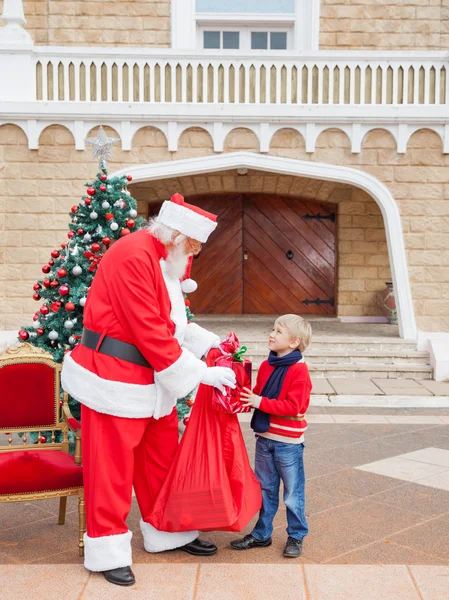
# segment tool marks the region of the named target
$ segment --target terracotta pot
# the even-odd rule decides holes
[[[387,286],[382,295],[381,304],[384,314],[387,317],[390,324],[398,324],[396,304],[393,285],[392,282],[386,282],[386,286]]]

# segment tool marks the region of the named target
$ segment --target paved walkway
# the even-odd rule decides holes
[[[310,408],[305,458],[307,478],[307,511],[310,533],[304,544],[304,555],[298,560],[283,559],[282,552],[286,537],[284,507],[276,517],[273,545],[266,549],[237,553],[228,544],[237,534],[222,532],[204,535],[218,544],[220,552],[214,557],[199,560],[179,551],[154,555],[145,553],[139,528],[139,512],[135,500],[127,523],[133,532],[133,556],[138,585],[126,590],[106,585],[101,575],[86,573],[77,554],[77,516],[75,499],[69,499],[66,526],[57,526],[58,501],[0,504],[0,596],[11,600],[32,594],[33,599],[72,598],[151,598],[197,600],[207,599],[246,600],[269,598],[304,600],[371,600],[389,598],[393,600],[449,600],[449,409],[403,409],[353,408]],[[254,455],[254,436],[244,421],[242,427],[250,456]]]

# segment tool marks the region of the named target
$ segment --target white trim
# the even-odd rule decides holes
[[[170,318],[175,325],[175,329],[174,336],[178,341],[181,346],[183,345],[185,330],[188,324],[185,304],[180,281],[178,278],[169,276],[167,269],[166,261],[161,258],[160,263],[163,278],[169,296],[171,308],[170,314]]]
[[[408,339],[416,339],[417,331],[409,278],[401,218],[398,207],[392,194],[386,186],[375,177],[361,170],[350,167],[278,157],[248,152],[237,152],[225,154],[127,167],[113,174],[113,176],[131,174],[134,182],[146,181],[223,171],[231,169],[246,168],[274,173],[334,181],[350,184],[366,191],[376,202],[380,208],[383,216],[386,232],[389,258],[396,298],[400,337]]]
[[[199,241],[205,243],[210,235],[217,228],[217,223],[208,218],[203,215],[199,214],[185,206],[177,204],[171,201],[165,201],[162,205],[158,216],[157,221],[182,233],[182,234]]]
[[[61,379],[62,386],[67,392],[81,403],[98,412],[121,417],[134,418],[152,417],[156,408],[158,391],[156,384],[143,385],[133,384],[104,379],[81,366],[72,358],[71,353],[67,353],[64,358]],[[176,402],[176,397],[172,402],[172,409]]]
[[[418,332],[417,347],[418,351],[425,351],[429,353],[430,359],[430,363],[434,370],[433,373],[435,381],[449,381],[449,333],[441,332]]]
[[[132,566],[132,552],[131,547],[132,531],[127,531],[126,533],[94,538],[88,536],[86,532],[84,535],[84,549],[85,555],[84,564],[85,568],[91,571],[98,572],[124,567]]]
[[[150,524],[141,519],[140,524],[141,529],[144,540],[144,547],[147,552],[154,553],[175,549],[185,545],[193,541],[198,537],[199,531],[172,532],[160,531],[156,529]]]
[[[207,369],[206,364],[197,358],[190,352],[183,347],[181,357],[163,371],[155,372],[155,382],[157,390],[157,398],[153,416],[157,419],[169,414],[175,405],[176,399],[184,397],[195,389],[201,381]]]
[[[209,331],[195,323],[189,323],[185,331],[183,346],[191,352],[198,358],[201,358],[206,355],[209,350],[216,344],[218,345],[220,341],[219,336]]]

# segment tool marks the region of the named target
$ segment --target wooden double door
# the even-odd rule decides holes
[[[199,314],[335,314],[336,260],[336,205],[320,203],[296,198],[262,194],[189,196],[186,201],[218,215],[218,226],[199,255],[193,262],[192,276],[198,283],[198,290],[191,298],[193,312]]]

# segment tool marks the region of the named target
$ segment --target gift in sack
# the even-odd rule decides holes
[[[215,366],[227,367],[232,369],[236,376],[236,388],[232,389],[226,386],[226,395],[216,388],[214,388],[212,402],[214,409],[223,412],[230,414],[242,413],[251,411],[251,407],[245,407],[240,399],[240,395],[244,387],[251,389],[251,384],[252,362],[243,356],[248,349],[244,346],[240,346],[240,343],[235,333],[231,332],[226,339],[219,345],[223,355],[218,357],[215,361]]]

